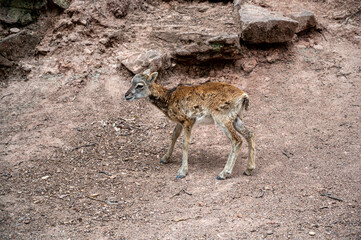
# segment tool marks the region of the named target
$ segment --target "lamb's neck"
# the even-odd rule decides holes
[[[155,83],[154,82],[150,88],[150,93],[149,98],[150,102],[160,109],[161,111],[167,115],[169,100],[170,95],[170,91],[166,88],[162,86]]]

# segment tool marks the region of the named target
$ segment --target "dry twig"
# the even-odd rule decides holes
[[[340,198],[332,195],[328,193],[324,192],[320,194],[322,195],[320,196],[325,196],[334,200],[342,201],[344,200]]]
[[[97,11],[105,18],[107,17],[97,8],[96,4],[96,0],[94,0],[94,6]]]
[[[265,192],[264,191],[263,189],[260,189],[260,193],[257,197],[256,195],[256,198],[262,198],[263,197]]]
[[[88,144],[75,147],[70,151],[73,151],[81,148],[94,146],[97,144],[95,143],[90,143],[92,144]]]
[[[348,17],[347,17],[345,21],[345,25],[347,25],[349,20],[356,15],[361,12],[361,7],[360,9],[356,11],[356,12],[352,14]]]

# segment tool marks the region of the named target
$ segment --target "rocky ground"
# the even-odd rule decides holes
[[[355,14],[360,8],[358,1],[248,1],[253,4],[287,16],[299,8],[307,9],[315,14],[318,25],[316,30],[297,35],[287,44],[267,45],[250,45],[231,41],[224,60],[217,53],[220,46],[208,40],[217,37],[238,35],[237,11],[231,2],[134,2],[97,0],[95,4],[80,0],[74,0],[63,13],[49,12],[39,17],[38,22],[48,23],[44,36],[34,51],[36,56],[18,59],[16,71],[6,77],[0,90],[1,115],[0,166],[0,239],[292,239],[361,239],[361,227],[360,98],[361,83],[360,14]],[[181,162],[181,139],[177,144],[171,164],[161,165],[158,160],[166,151],[174,124],[146,101],[126,102],[124,96],[133,75],[124,65],[126,61],[152,49],[160,54],[161,61],[154,61],[150,67],[159,68],[159,83],[169,87],[182,83],[196,84],[208,80],[232,83],[245,91],[250,95],[250,109],[245,116],[245,122],[256,134],[257,168],[251,177],[241,175],[246,166],[247,150],[245,142],[231,177],[223,181],[216,180],[216,176],[223,169],[230,148],[228,140],[216,126],[196,126],[190,148],[189,174],[185,179],[175,180],[176,174]],[[202,42],[196,52],[192,44],[198,40]]]

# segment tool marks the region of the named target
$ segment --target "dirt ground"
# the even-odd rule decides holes
[[[159,161],[170,143],[170,133],[175,125],[145,100],[126,102],[124,96],[132,75],[120,66],[120,60],[135,48],[142,49],[157,43],[147,41],[153,25],[170,19],[190,21],[195,17],[194,9],[219,9],[226,12],[234,7],[231,3],[203,2],[160,2],[155,5],[145,2],[139,7],[129,11],[125,18],[116,19],[107,10],[105,0],[95,2],[107,18],[102,17],[96,9],[86,1],[74,0],[69,10],[54,19],[54,28],[48,30],[40,46],[50,48],[50,53],[23,60],[32,69],[26,79],[12,79],[0,89],[0,157],[0,239],[285,239],[361,239],[361,164],[360,160],[361,114],[361,52],[360,15],[355,16],[345,24],[345,19],[360,8],[358,1],[252,1],[256,4],[285,13],[300,7],[313,11],[324,31],[315,31],[296,37],[289,45],[266,47],[242,46],[243,57],[256,59],[257,65],[249,74],[233,63],[210,63],[200,66],[179,64],[168,70],[160,72],[159,83],[171,88],[179,83],[198,83],[206,80],[228,82],[246,91],[250,97],[250,109],[245,116],[245,123],[256,133],[257,167],[252,177],[241,175],[246,168],[247,146],[246,140],[231,177],[223,182],[215,179],[224,166],[230,147],[229,141],[216,126],[195,126],[190,150],[189,171],[187,178],[176,180],[177,171],[181,164],[181,139],[177,144],[171,163],[162,166]],[[106,47],[101,40],[120,28],[123,33],[121,42],[110,42]]]

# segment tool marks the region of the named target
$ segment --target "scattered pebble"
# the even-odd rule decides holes
[[[47,176],[44,176],[40,179],[44,180],[48,179],[50,176],[46,175]]]
[[[315,236],[316,233],[314,231],[310,231],[309,234],[311,236]]]
[[[20,29],[16,28],[10,28],[10,32],[12,33],[16,33],[20,32]]]
[[[272,230],[268,230],[266,233],[268,234],[266,235],[272,235],[273,233],[273,231]]]
[[[323,50],[323,47],[320,45],[314,45],[313,48],[317,50]]]
[[[90,54],[88,55],[92,54],[92,51],[90,49],[86,48],[85,47],[84,52],[86,54]]]

